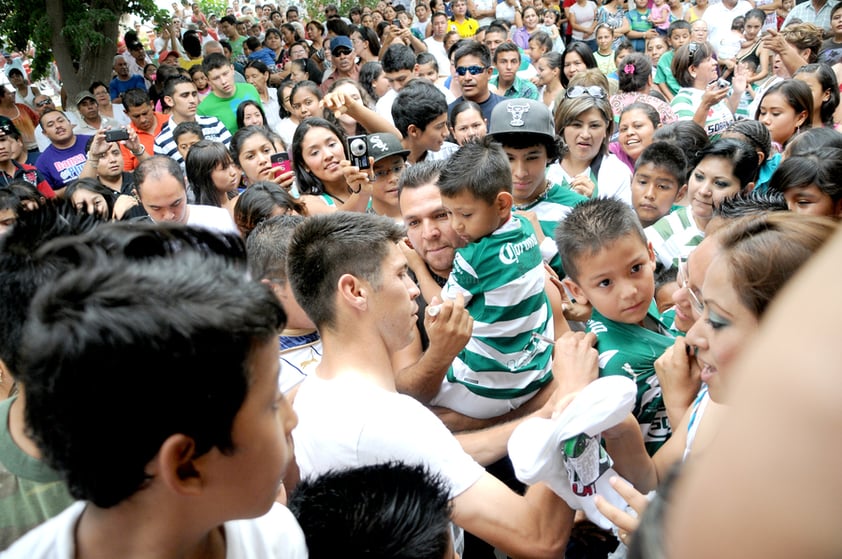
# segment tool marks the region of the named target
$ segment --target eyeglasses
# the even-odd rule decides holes
[[[35,103],[36,107],[42,107],[48,105],[53,104],[53,101],[50,99],[46,99]]]
[[[456,72],[458,76],[464,76],[469,73],[470,75],[475,76],[480,74],[486,71],[488,67],[482,66],[473,65],[468,67],[461,66],[456,68]]]
[[[574,86],[566,91],[565,98],[572,99],[588,96],[598,99],[602,99],[606,98],[606,92],[600,86]]]
[[[393,174],[399,177],[406,166],[402,163],[388,169],[383,170],[374,172],[375,179],[378,180],[384,179],[388,177]]]
[[[344,48],[340,48],[333,51],[333,55],[343,57],[341,56],[346,56],[350,55],[353,51],[349,49]]]
[[[697,316],[701,316],[704,311],[704,305],[700,300],[694,290],[689,284],[689,276],[686,258],[680,258],[678,266],[678,270],[676,280],[680,288],[687,290],[690,300],[692,309]]]

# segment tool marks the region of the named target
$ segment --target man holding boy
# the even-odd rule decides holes
[[[119,227],[63,245],[63,255],[76,251],[61,278],[38,291],[25,332],[19,379],[27,389],[28,424],[48,463],[66,479],[76,503],[17,542],[8,553],[26,558],[175,556],[230,557],[307,557],[303,534],[289,511],[273,502],[292,453],[290,435],[297,418],[278,388],[277,330],[284,325],[284,311],[267,288],[248,279],[241,253],[215,254],[208,247],[223,247],[218,237],[184,229],[128,231]],[[117,246],[148,247],[148,254],[131,257],[114,248],[109,255],[101,246],[113,247],[108,232],[126,242]],[[158,382],[136,382],[151,371],[167,379],[164,391]]]
[[[472,460],[439,420],[414,398],[397,394],[390,354],[410,344],[415,332],[418,290],[407,274],[407,265],[398,244],[403,238],[403,228],[387,218],[347,212],[311,217],[294,232],[288,261],[295,297],[320,329],[325,351],[320,368],[302,383],[294,403],[301,420],[294,434],[296,457],[302,477],[399,459],[409,464],[426,464],[434,474],[441,474],[450,485],[454,522],[511,555],[542,557],[562,557],[572,523],[572,511],[545,485],[532,486],[523,498],[509,490]]]
[[[674,342],[667,328],[661,321],[654,300],[655,285],[654,280],[655,254],[643,231],[637,216],[626,203],[613,199],[594,199],[582,203],[575,207],[557,229],[556,240],[567,277],[563,281],[578,302],[590,304],[593,308],[587,331],[597,334],[600,376],[613,375],[627,376],[636,382],[638,391],[633,412],[640,425],[647,451],[651,455],[667,440],[671,430],[653,362]]]

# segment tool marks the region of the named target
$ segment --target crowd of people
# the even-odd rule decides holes
[[[229,557],[496,557],[656,557],[689,549],[671,520],[692,524],[692,508],[674,500],[697,460],[717,461],[717,437],[748,403],[739,356],[762,335],[766,312],[800,269],[835,234],[842,211],[842,1],[695,0],[606,1],[488,0],[401,0],[307,14],[302,7],[233,1],[224,14],[207,14],[186,0],[152,33],[140,25],[122,35],[111,78],[57,100],[31,83],[21,65],[7,65],[8,87],[0,86],[0,437],[0,545],[10,557],[176,556]],[[508,456],[511,435],[534,420],[555,421],[595,379],[624,376],[637,388],[629,416],[554,445],[528,486]],[[812,535],[813,557],[839,556],[837,542]],[[786,507],[768,513],[767,521],[785,523]],[[783,551],[800,538],[789,529]]]

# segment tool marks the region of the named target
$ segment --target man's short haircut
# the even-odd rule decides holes
[[[219,20],[219,24],[226,23],[236,27],[237,23],[237,20],[234,15],[229,14],[224,16]]]
[[[351,30],[349,25],[339,18],[331,18],[326,20],[325,26],[328,32],[333,32],[337,36],[342,36],[349,37]]]
[[[148,465],[168,437],[178,433],[193,439],[192,457],[200,457],[215,447],[227,455],[237,450],[231,436],[233,422],[248,392],[255,346],[274,340],[286,320],[282,307],[267,287],[247,277],[241,239],[178,226],[107,224],[82,237],[62,239],[45,248],[44,255],[60,255],[68,265],[59,278],[37,292],[24,333],[20,379],[27,391],[27,424],[47,463],[63,476],[72,495],[106,509],[125,501],[149,482]],[[164,384],[148,381],[151,370]]]
[[[662,169],[669,173],[675,180],[679,188],[686,184],[688,175],[687,160],[682,150],[677,146],[667,142],[655,142],[643,150],[635,165],[635,171],[645,164],[651,164],[658,168]]]
[[[292,6],[288,7],[285,13],[287,15],[291,13],[299,14],[299,11],[297,7],[298,6]]]
[[[391,44],[382,54],[380,60],[384,72],[389,73],[397,72],[403,70],[413,70],[416,63],[416,57],[414,52],[409,46],[402,44]]]
[[[501,145],[490,137],[486,137],[481,140],[468,142],[452,155],[439,177],[439,187],[443,197],[453,197],[468,191],[473,197],[482,200],[489,205],[493,203],[500,192],[512,193],[512,177],[508,158]]]
[[[337,212],[332,214],[311,216],[296,229],[289,249],[288,268],[291,283],[296,300],[319,329],[336,327],[336,313],[335,298],[339,278],[345,274],[350,274],[371,284],[377,290],[381,283],[381,268],[390,251],[392,245],[402,240],[405,234],[404,228],[389,218],[353,212]]]
[[[63,111],[56,108],[50,108],[45,111],[40,117],[39,121],[39,125],[43,131],[44,130],[43,121],[46,116],[50,114],[55,112],[59,113],[67,119],[67,115]],[[1,92],[4,88],[0,88]]]
[[[431,183],[436,184],[442,171],[446,165],[446,161],[442,160],[436,161],[423,161],[405,168],[399,180],[398,187],[398,194],[399,198],[405,189],[415,189]]]
[[[17,75],[21,77],[24,77],[23,73],[20,69],[16,68],[11,68],[8,73],[7,77],[11,78],[12,76]]]
[[[213,70],[231,66],[231,62],[225,55],[217,53],[212,53],[203,59],[202,68],[206,76]]]
[[[446,19],[448,19],[447,13],[439,11],[432,14],[430,19],[431,23],[435,18],[439,17],[443,17]]]
[[[154,180],[163,176],[170,176],[178,180],[179,183],[186,188],[184,181],[184,175],[180,165],[173,159],[164,155],[156,155],[141,162],[134,172],[134,179],[135,187],[139,196],[142,197],[142,185],[147,179]]]
[[[453,55],[454,64],[458,65],[460,59],[467,56],[474,56],[480,59],[482,65],[487,67],[491,66],[491,57],[490,50],[484,45],[476,41],[468,40],[459,46],[455,51]]]
[[[578,268],[582,258],[594,256],[603,249],[610,246],[620,239],[630,235],[639,239],[643,245],[647,247],[647,240],[639,219],[633,209],[627,203],[611,198],[598,198],[585,201],[577,205],[559,225],[556,230],[555,237],[564,270],[573,281],[578,281]]]
[[[399,463],[388,463],[326,473],[300,482],[291,496],[289,506],[303,530],[311,559],[333,559],[339,557],[421,559],[444,559],[451,544],[449,526],[451,509],[448,487],[441,477],[432,475],[421,465],[410,466]]]
[[[501,53],[511,52],[515,52],[517,54],[517,58],[520,63],[521,59],[520,49],[514,43],[508,42],[504,42],[498,46],[495,50],[494,55],[494,63],[497,64],[498,58]]]
[[[124,92],[122,96],[122,103],[125,110],[127,111],[132,108],[150,104],[150,99],[148,94],[145,90],[138,88],[133,88]]]
[[[177,125],[173,131],[172,136],[173,140],[177,145],[181,136],[191,133],[197,136],[199,140],[203,140],[204,136],[202,128],[197,122],[191,121],[186,121]]]
[[[260,222],[249,234],[246,241],[246,249],[248,257],[248,265],[251,276],[256,279],[266,279],[278,283],[287,283],[287,262],[290,243],[294,229],[306,219],[298,215],[280,215]]]
[[[498,25],[490,24],[485,31],[485,35],[486,39],[489,34],[502,34],[504,37],[504,41],[508,36],[508,31],[503,27]]]
[[[246,39],[245,44],[251,51],[256,51],[261,48],[261,44],[260,40],[256,37],[251,36]]]
[[[425,79],[413,79],[399,92],[392,106],[392,115],[395,126],[401,133],[406,138],[409,125],[414,125],[423,132],[431,122],[442,115],[447,113],[447,103],[445,95],[440,91],[436,85]]]
[[[163,95],[167,97],[173,97],[176,87],[181,84],[190,84],[195,88],[195,83],[188,77],[180,74],[170,78],[165,82],[163,90]]]

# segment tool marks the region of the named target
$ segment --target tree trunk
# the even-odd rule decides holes
[[[51,30],[51,41],[53,48],[53,55],[56,61],[67,96],[69,105],[78,93],[88,88],[93,81],[102,81],[109,84],[112,74],[113,58],[116,53],[116,39],[118,32],[118,22],[121,14],[115,14],[113,21],[104,22],[97,30],[108,39],[102,46],[87,45],[83,47],[80,56],[78,73],[74,68],[72,50],[62,33],[66,18],[62,0],[46,0],[47,15]]]

